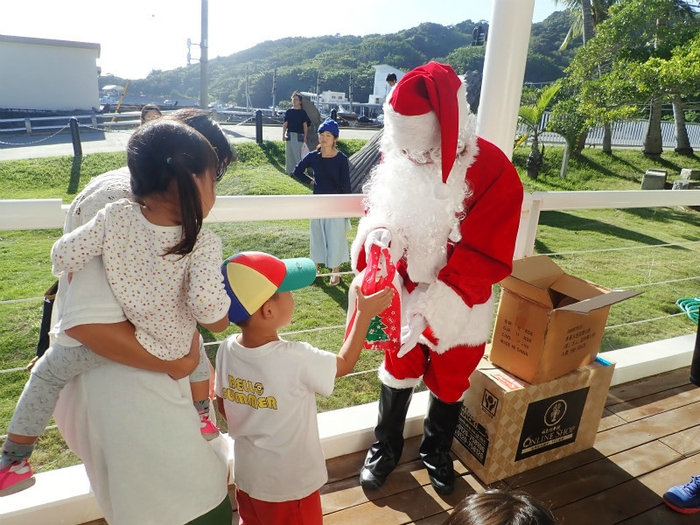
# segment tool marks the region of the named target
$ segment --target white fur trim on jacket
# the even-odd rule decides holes
[[[400,259],[404,251],[404,247],[401,242],[397,233],[387,226],[388,220],[383,217],[382,218],[378,212],[364,217],[359,221],[357,234],[351,245],[351,260],[352,270],[357,272],[357,264],[359,255],[362,250],[368,235],[371,231],[377,228],[386,228],[390,231],[392,238],[390,245],[390,255],[394,264]]]
[[[443,353],[453,347],[460,345],[476,346],[486,343],[491,333],[494,313],[494,299],[492,294],[484,304],[476,304],[471,308],[466,305],[461,297],[451,288],[440,280],[430,285],[422,300],[416,305],[414,312],[424,316],[438,341],[437,348],[430,344],[431,349],[438,353]]]
[[[419,384],[422,377],[414,378],[398,379],[391,375],[385,368],[383,362],[378,371],[378,377],[383,384],[392,388],[401,389],[413,388]]]

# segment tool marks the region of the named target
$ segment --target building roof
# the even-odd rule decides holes
[[[39,45],[59,47],[68,47],[77,48],[92,49],[97,51],[97,56],[99,59],[101,48],[100,44],[96,43],[90,43],[73,41],[50,39],[4,35],[0,34],[0,42],[16,43],[20,44]]]

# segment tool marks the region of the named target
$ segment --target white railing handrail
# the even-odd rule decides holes
[[[297,220],[315,218],[330,218],[361,217],[364,212],[362,195],[277,195],[255,196],[218,196],[215,205],[205,222],[214,223],[276,220]],[[63,204],[62,199],[21,199],[19,200],[0,200],[0,231],[62,228],[70,205]]]
[[[689,190],[633,190],[629,191],[586,191],[525,193],[522,207],[520,227],[515,252],[516,258],[532,255],[541,211],[612,208],[617,209],[680,206],[700,206],[700,192]],[[364,213],[363,195],[354,194],[350,195],[280,195],[258,196],[220,196],[205,222],[210,223],[240,222],[274,220],[301,220],[316,218],[362,217]],[[33,199],[29,200],[0,200],[0,231],[62,228],[69,205],[64,205],[60,199]]]
[[[526,193],[523,204],[520,226],[515,252],[515,259],[533,255],[536,234],[541,212],[546,211],[586,209],[617,209],[680,206],[700,206],[700,192],[685,190],[620,190],[618,191],[586,191],[542,192]]]

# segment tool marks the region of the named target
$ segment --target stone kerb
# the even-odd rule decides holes
[[[668,175],[667,170],[655,169],[648,169],[644,175],[642,180],[641,187],[642,190],[663,190],[665,187]]]
[[[680,178],[684,180],[700,181],[700,169],[695,169],[683,168],[680,173]]]

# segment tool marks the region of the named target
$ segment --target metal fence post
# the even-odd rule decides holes
[[[262,110],[256,110],[255,115],[256,139],[256,144],[261,144],[263,141],[263,133],[262,114]]]
[[[74,152],[74,156],[81,157],[82,155],[82,149],[78,121],[76,117],[71,117],[69,120],[69,124],[71,132],[71,136],[73,147]]]

